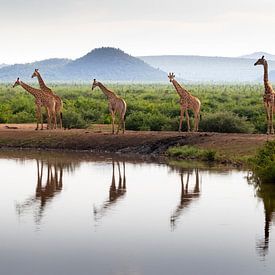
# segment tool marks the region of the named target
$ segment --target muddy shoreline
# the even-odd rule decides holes
[[[98,131],[83,129],[40,131],[34,131],[33,127],[24,125],[16,125],[14,129],[4,127],[0,127],[0,149],[43,150],[47,151],[52,150],[56,151],[81,152],[103,153],[146,156],[159,158],[164,156],[167,149],[172,146],[183,145],[190,145],[205,149],[211,149],[216,151],[226,159],[240,158],[244,156],[251,156],[268,140],[274,139],[274,137],[260,134],[235,134],[213,133],[206,133],[202,132],[196,133],[160,132],[152,132],[142,131],[138,132],[132,131],[128,131],[124,134],[114,135],[107,131]]]

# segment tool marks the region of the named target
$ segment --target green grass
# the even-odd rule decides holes
[[[253,172],[254,170],[254,175],[260,182],[265,183],[275,183],[275,141],[267,141],[263,147],[259,149],[254,158],[251,158],[250,162],[252,167]]]
[[[193,95],[198,97],[202,104],[201,113],[202,119],[200,123],[200,131],[205,131],[259,133],[264,133],[266,130],[265,113],[262,101],[262,93],[263,89],[262,85],[186,85],[186,87]],[[148,85],[136,84],[122,85],[109,84],[105,85],[127,101],[126,128],[130,130],[168,130],[177,131],[179,122],[179,98],[172,85]],[[110,119],[107,99],[98,88],[92,91],[90,85],[54,85],[48,84],[56,93],[62,97],[64,104],[64,121],[66,126],[70,128],[78,127],[84,128],[93,123],[100,124],[106,124],[110,123]],[[26,123],[35,121],[35,107],[33,97],[23,90],[21,87],[11,88],[11,84],[7,85],[0,85],[0,123]],[[186,130],[186,124],[184,119],[183,130]],[[190,111],[191,120],[193,120],[193,115]]]
[[[178,158],[179,159],[195,159],[207,161],[213,161],[217,160],[217,155],[216,151],[207,149],[201,149],[193,146],[186,145],[182,146],[170,147],[167,151],[167,155],[170,157]]]

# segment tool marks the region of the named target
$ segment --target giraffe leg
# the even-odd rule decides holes
[[[273,101],[271,104],[270,116],[271,120],[270,131],[271,134],[274,134],[273,119],[273,110],[274,112],[273,105]]]
[[[51,113],[49,109],[47,107],[47,123],[48,121],[47,129],[52,129],[52,125],[51,120],[52,120],[51,115]]]
[[[190,132],[190,124],[188,111],[186,108],[186,118],[187,122],[188,132]]]
[[[269,109],[270,109],[268,105],[266,109],[267,119],[267,134],[269,134],[270,126],[270,113]]]
[[[123,122],[122,120],[123,128],[123,135],[125,132],[125,118],[123,116]]]
[[[196,133],[199,129],[198,130],[199,127],[200,115],[198,111],[195,116],[195,127],[196,125],[195,129]]]
[[[197,130],[197,113],[195,113],[194,116],[194,127],[193,132],[196,132]]]
[[[57,116],[56,112],[53,112],[52,116],[53,118],[53,128],[56,129],[57,129]]]
[[[115,120],[114,122],[115,119],[113,111],[111,114],[112,122],[112,134],[114,134],[114,124]]]
[[[40,111],[38,106],[36,106],[36,113],[37,125],[35,130],[38,130],[39,126],[39,121],[41,113],[40,115],[41,111]]]
[[[43,113],[41,111],[41,107],[40,110],[40,118],[41,130],[43,130]]]
[[[184,110],[182,109],[180,109],[180,120],[179,127],[178,131],[181,132],[182,127],[182,123],[184,114]]]
[[[62,123],[62,113],[60,110],[59,115],[60,130],[61,129],[63,128]]]
[[[116,134],[118,134],[121,127],[122,119],[121,121],[121,116],[119,116],[118,127],[117,125],[117,130]]]

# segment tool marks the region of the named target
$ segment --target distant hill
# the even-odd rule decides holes
[[[166,73],[147,64],[143,61],[135,57],[129,55],[119,49],[105,47],[107,48],[99,48],[93,50],[84,56],[71,62],[64,67],[62,71],[62,76],[69,80],[89,81],[94,78],[106,81],[118,81],[141,82],[157,82],[166,80]]]
[[[35,68],[37,68],[41,71],[43,76],[46,79],[51,81],[54,80],[59,71],[67,64],[71,62],[71,60],[67,59],[63,59],[53,58],[55,59],[50,59],[24,64],[17,64],[6,66],[0,69],[0,81],[2,82],[6,82],[15,81],[17,77],[19,77],[23,80],[27,82],[31,81],[31,76]]]
[[[176,55],[150,56],[134,57],[122,51],[122,50],[109,47],[105,47],[95,49],[83,56],[75,60],[65,59],[50,59],[24,64],[8,65],[0,68],[0,82],[13,82],[18,77],[27,82],[38,82],[30,78],[35,68],[38,68],[46,82],[89,82],[94,78],[102,81],[121,82],[162,82],[166,83],[168,81],[167,72],[174,72],[178,80],[186,82],[217,83],[257,83],[262,81],[263,75],[263,70],[262,66],[254,66],[254,62],[264,54],[269,62],[270,80],[275,82],[275,62],[268,53],[259,52],[241,57],[218,57],[198,56]]]
[[[211,83],[242,82],[258,82],[262,80],[263,70],[262,66],[254,66],[254,63],[257,59],[252,60],[247,58],[214,57],[200,56],[170,55],[166,55],[162,56],[145,56],[139,57],[144,61],[154,67],[167,72],[174,72],[176,76],[191,82],[207,82]],[[269,70],[275,70],[275,61],[269,61]]]
[[[75,60],[63,59],[51,59],[33,63],[12,65],[0,69],[0,81],[5,82],[14,81],[18,77],[26,81],[31,81],[30,77],[35,68],[39,68],[42,75],[46,81],[55,82],[85,82],[90,81],[94,78],[104,81],[142,82],[157,82],[166,81],[167,79],[166,73],[147,64],[144,61],[129,55],[118,49],[108,47],[95,49],[84,56]]]
[[[246,55],[240,56],[240,58],[244,58],[257,60],[258,59],[262,57],[263,56],[265,56],[265,59],[269,61],[275,61],[275,55],[265,52],[254,52],[254,53]]]

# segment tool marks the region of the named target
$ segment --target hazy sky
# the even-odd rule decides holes
[[[78,58],[96,47],[107,46],[117,47],[134,56],[143,55],[176,54],[193,54],[217,56],[236,56],[257,51],[267,51],[275,54],[275,0],[232,0],[228,1],[218,0],[141,0],[135,1],[123,0],[0,0],[0,63],[13,63],[28,62],[53,57]]]

